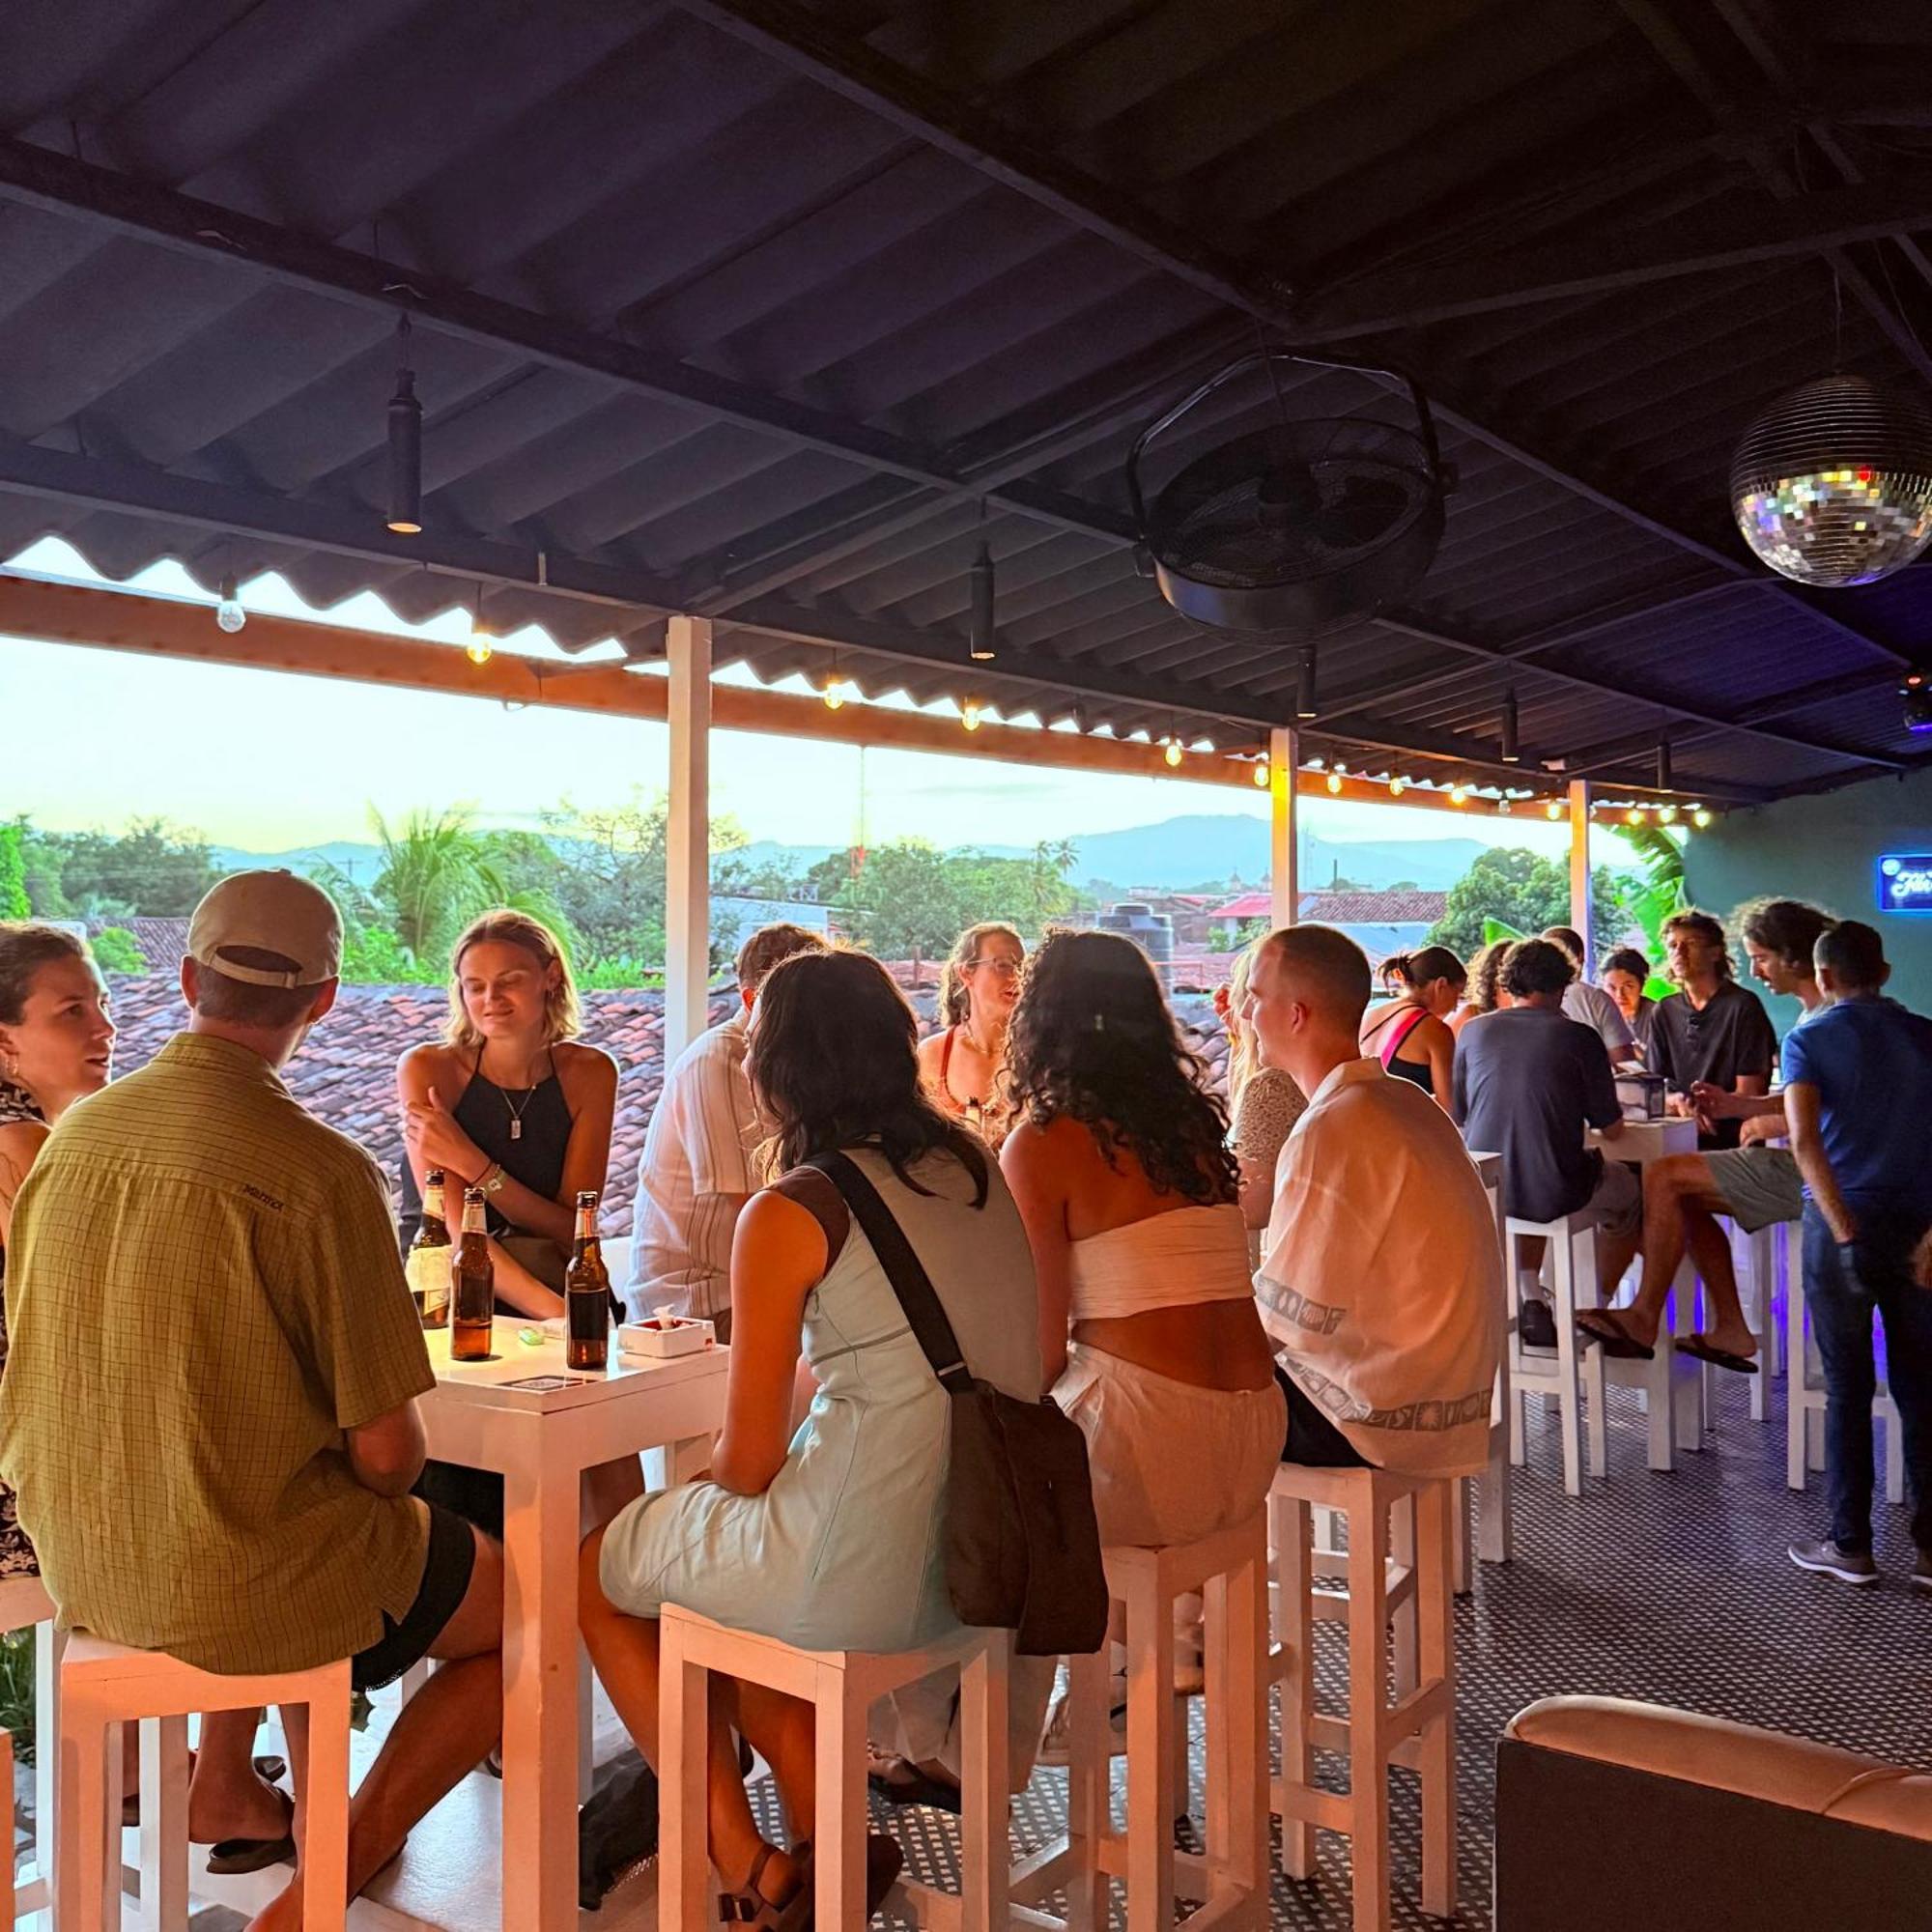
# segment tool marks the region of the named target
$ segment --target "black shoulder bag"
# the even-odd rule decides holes
[[[837,1151],[807,1162],[834,1183],[866,1235],[938,1380],[951,1399],[950,1469],[945,1508],[945,1557],[949,1592],[955,1613],[968,1627],[1010,1629],[1017,1654],[1038,1656],[1093,1653],[1106,1635],[1109,1605],[1084,1435],[1048,1396],[1028,1404],[971,1375],[930,1279],[880,1193],[854,1162]]]

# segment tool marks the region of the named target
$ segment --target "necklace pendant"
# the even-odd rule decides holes
[[[520,1119],[512,1119],[509,1129],[509,1139],[513,1142],[520,1140],[522,1132],[522,1123]]]

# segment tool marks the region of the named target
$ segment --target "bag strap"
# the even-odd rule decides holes
[[[812,1156],[803,1164],[818,1171],[835,1185],[865,1232],[909,1323],[939,1382],[951,1395],[970,1394],[974,1384],[950,1321],[927,1274],[892,1211],[868,1178],[844,1152],[836,1151]]]

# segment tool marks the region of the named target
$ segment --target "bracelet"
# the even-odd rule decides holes
[[[480,1177],[470,1184],[487,1197],[493,1196],[501,1190],[506,1179],[500,1161],[493,1161]]]

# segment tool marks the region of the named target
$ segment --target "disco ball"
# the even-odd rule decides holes
[[[1731,501],[1741,531],[1754,553],[1772,569],[1802,583],[1842,587],[1875,582],[1913,562],[1932,542],[1932,414],[1917,400],[1884,392],[1860,377],[1833,376],[1813,381],[1784,395],[1757,415],[1737,448],[1730,473]]]

